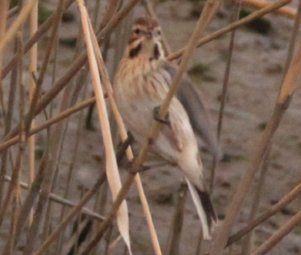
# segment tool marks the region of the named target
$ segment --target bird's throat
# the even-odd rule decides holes
[[[144,57],[149,59],[149,61],[158,60],[159,60],[160,57],[162,57],[159,47],[160,46],[156,43],[152,45],[144,45],[143,47],[142,43],[139,43],[137,46],[131,49],[130,48],[129,55],[128,55],[130,59],[133,59],[137,57]]]
[[[141,51],[142,47],[141,43],[139,44],[137,44],[139,45],[129,51],[129,58],[133,59],[134,58],[138,56],[138,55]]]

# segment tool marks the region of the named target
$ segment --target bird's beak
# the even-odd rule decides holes
[[[152,32],[151,31],[147,31],[145,34],[146,38],[148,39],[152,39]]]
[[[155,31],[147,31],[145,34],[146,38],[150,40],[151,39],[155,38]]]

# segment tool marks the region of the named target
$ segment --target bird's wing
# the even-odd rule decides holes
[[[207,145],[210,151],[213,155],[218,156],[219,152],[219,148],[216,137],[214,133],[212,128],[210,115],[205,104],[204,96],[197,92],[193,86],[188,76],[184,76],[180,82],[180,87],[177,96],[180,101],[183,105],[189,117],[190,121],[195,133],[203,139]],[[177,67],[174,66],[170,63],[166,62],[162,67],[173,77],[175,75]]]
[[[168,124],[166,124],[162,125],[159,136],[158,137],[158,141],[159,139],[161,144],[162,142],[167,151],[174,150],[178,151],[176,152],[181,152],[183,148],[183,142],[180,138],[182,137],[180,135],[181,131],[176,124],[178,119],[179,119],[177,114],[173,114],[173,112],[169,112],[168,119]],[[168,149],[165,147],[167,146],[171,147]]]
[[[167,117],[167,122],[163,124],[157,137],[154,141],[153,150],[167,160],[174,163],[178,162],[179,156],[186,145],[193,135],[193,139],[195,139],[193,133],[192,128],[189,122],[189,119],[186,112],[184,108],[180,102],[177,98],[173,98],[170,105]]]
[[[183,143],[177,134],[178,134],[178,130],[177,132],[175,125],[169,124],[167,125],[163,125],[160,132],[169,142],[172,147],[179,152],[182,151],[183,147]]]

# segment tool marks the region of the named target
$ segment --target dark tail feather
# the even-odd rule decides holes
[[[209,195],[207,191],[200,191],[195,185],[195,188],[199,196],[202,206],[203,207],[206,214],[207,222],[209,229],[212,229],[213,223],[216,223],[217,221],[217,217],[214,209]]]
[[[213,225],[217,223],[217,218],[213,207],[208,193],[206,191],[202,191],[193,184],[186,178],[190,192],[192,196],[193,201],[196,207],[200,220],[203,232],[203,237],[206,241],[211,239],[211,234],[213,229]]]

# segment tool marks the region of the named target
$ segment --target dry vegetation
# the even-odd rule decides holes
[[[298,39],[300,18],[300,3],[291,4],[289,0],[271,2],[246,0],[242,3],[231,1],[221,4],[221,0],[193,1],[169,1],[157,2],[133,0],[124,1],[76,0],[0,0],[0,118],[1,135],[0,148],[0,251],[2,255],[16,254],[33,255],[50,254],[128,254],[130,245],[133,254],[200,254],[221,255],[297,254],[301,252],[299,223],[301,216],[299,196],[301,192],[300,175],[300,93],[293,96],[300,79],[301,67],[301,45]],[[180,59],[178,71],[172,83],[170,92],[162,104],[159,114],[163,118],[168,111],[170,98],[176,93],[181,75],[188,70],[191,77],[206,97],[222,152],[221,157],[213,156],[204,148],[202,155],[213,201],[220,220],[212,240],[203,243],[195,210],[187,193],[187,186],[180,181],[181,175],[165,169],[154,169],[138,174],[150,144],[147,142],[132,164],[124,163],[134,159],[129,146],[130,142],[112,96],[111,81],[127,40],[127,36],[134,17],[148,14],[160,20],[164,33],[164,44],[169,60],[175,62]],[[155,121],[149,132],[154,138],[160,129],[160,123]],[[118,125],[110,134],[110,125],[114,117]],[[120,136],[123,143],[115,148]],[[126,221],[129,213],[129,229]],[[119,207],[118,219],[114,220]],[[127,197],[127,204],[122,200]]]

